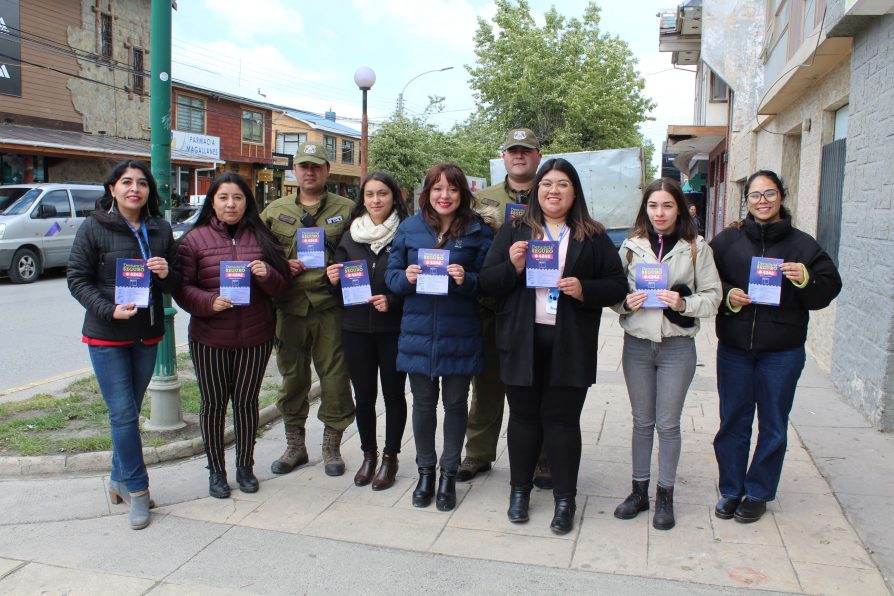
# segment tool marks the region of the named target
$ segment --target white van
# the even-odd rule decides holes
[[[0,272],[5,272],[13,283],[30,283],[36,280],[45,269],[67,265],[76,232],[86,216],[96,208],[96,202],[105,193],[101,184],[50,183],[38,183],[0,186],[0,198],[22,194],[0,212]]]

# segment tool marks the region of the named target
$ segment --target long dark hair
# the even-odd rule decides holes
[[[142,161],[134,160],[126,160],[117,164],[108,177],[103,183],[104,190],[104,194],[97,202],[98,211],[107,212],[112,210],[115,204],[115,200],[111,193],[110,187],[114,186],[124,174],[126,170],[131,168],[139,170],[143,173],[146,178],[149,189],[149,194],[147,202],[144,207],[149,216],[157,217],[161,217],[159,205],[161,201],[158,191],[157,184],[151,172],[149,165]]]
[[[433,185],[444,175],[448,184],[457,187],[460,192],[460,204],[451,225],[441,241],[437,244],[436,248],[444,245],[448,240],[460,238],[472,222],[479,217],[472,208],[473,195],[470,189],[463,170],[457,165],[449,163],[442,163],[434,166],[427,172],[419,199],[420,213],[424,221],[439,234],[440,228],[440,216],[431,204],[430,195]]]
[[[400,222],[409,217],[408,207],[402,195],[398,184],[391,176],[381,171],[375,171],[367,176],[360,188],[359,197],[350,214],[350,222],[368,212],[364,203],[364,192],[368,183],[372,181],[378,181],[382,183],[392,192],[393,202],[392,210],[397,212],[397,214]]]
[[[215,196],[222,184],[229,183],[237,185],[245,197],[245,210],[241,222],[245,227],[253,233],[261,248],[266,262],[288,279],[291,279],[290,268],[281,248],[269,229],[265,226],[260,218],[257,204],[251,188],[245,179],[237,173],[231,172],[226,172],[215,177],[210,186],[195,224],[180,240],[182,242],[185,237],[195,229],[209,224],[214,215],[213,204]]]
[[[685,197],[678,182],[670,178],[662,178],[654,181],[645,188],[640,208],[631,233],[632,236],[646,238],[652,226],[648,216],[647,207],[648,201],[652,194],[659,191],[666,191],[674,198],[678,211],[675,223],[674,230],[680,239],[688,241],[694,240],[698,236],[698,231],[689,212]]]
[[[777,187],[780,196],[779,198],[781,204],[787,198],[787,192],[782,180],[774,171],[761,169],[755,172],[747,178],[744,185],[743,198],[747,203],[747,196],[750,190],[750,186],[757,177],[766,177]],[[784,204],[780,205],[780,217],[789,217],[790,213]],[[740,228],[745,224],[745,218],[731,223],[729,227]],[[746,215],[746,219],[751,215],[750,212]]]
[[[566,219],[566,223],[576,241],[582,241],[605,233],[605,227],[589,215],[582,186],[579,175],[572,164],[563,158],[552,158],[543,163],[537,174],[532,192],[533,200],[529,200],[527,209],[522,217],[514,221],[513,225],[527,225],[532,231],[532,237],[542,237],[544,222],[542,209],[539,203],[539,185],[544,176],[555,169],[567,175],[572,184],[574,192],[573,203]]]

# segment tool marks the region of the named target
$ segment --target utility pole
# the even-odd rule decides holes
[[[151,72],[150,93],[151,156],[151,171],[157,183],[162,203],[159,207],[170,221],[171,175],[171,49],[172,7],[171,0],[151,0],[151,39],[150,68]],[[185,426],[181,414],[180,382],[177,375],[176,364],[174,318],[176,311],[173,307],[170,295],[164,293],[165,333],[162,341],[159,345],[154,374],[149,385],[151,404],[150,418],[144,426],[147,430],[156,431],[173,430]]]

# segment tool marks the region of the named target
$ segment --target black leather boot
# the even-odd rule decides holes
[[[642,481],[632,480],[632,493],[614,510],[614,516],[619,519],[631,519],[636,517],[640,512],[649,510],[649,499],[648,494],[649,480]]]
[[[550,525],[551,530],[557,534],[566,534],[573,529],[576,504],[574,497],[555,497],[555,505],[554,516]]]
[[[456,504],[456,470],[445,470],[441,469],[436,498],[436,506],[439,511],[449,511],[455,508]]]
[[[209,476],[209,495],[216,498],[227,498],[231,496],[230,488],[228,484],[226,472],[211,472]]]
[[[653,519],[653,528],[661,530],[669,530],[675,526],[675,522],[673,504],[673,487],[665,488],[658,485],[656,495],[655,513]]]
[[[412,503],[414,507],[428,507],[431,503],[434,493],[434,481],[435,469],[433,468],[418,468],[419,478],[416,488],[413,493],[412,498]]]
[[[507,511],[507,516],[510,522],[517,523],[523,523],[529,521],[529,513],[530,495],[532,488],[531,486],[520,486],[512,485],[510,490],[509,507]]]
[[[259,482],[257,478],[254,474],[251,465],[246,467],[237,467],[236,472],[236,479],[237,485],[242,492],[247,493],[256,493],[259,489]]]

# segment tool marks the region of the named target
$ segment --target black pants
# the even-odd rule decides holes
[[[241,467],[253,467],[253,455],[259,414],[258,409],[258,397],[273,345],[272,340],[258,346],[234,348],[215,348],[190,340],[189,347],[201,396],[200,423],[209,469],[213,472],[224,472],[226,468],[224,456],[224,430],[228,401],[232,398],[236,441],[236,466]]]
[[[356,403],[356,420],[361,442],[361,449],[365,452],[377,452],[376,417],[376,402],[378,391],[377,372],[380,377],[386,412],[385,417],[385,444],[383,452],[392,456],[399,453],[407,418],[407,407],[405,393],[406,373],[395,370],[398,350],[398,333],[362,333],[342,330],[342,346],[354,391]]]
[[[554,336],[554,326],[536,324],[535,328],[533,384],[529,386],[519,386],[507,385],[506,389],[510,412],[507,435],[511,475],[511,483],[516,486],[530,486],[542,443],[545,449],[552,476],[555,497],[574,497],[577,491],[576,487],[581,455],[580,417],[588,388],[555,386],[549,384]]]

